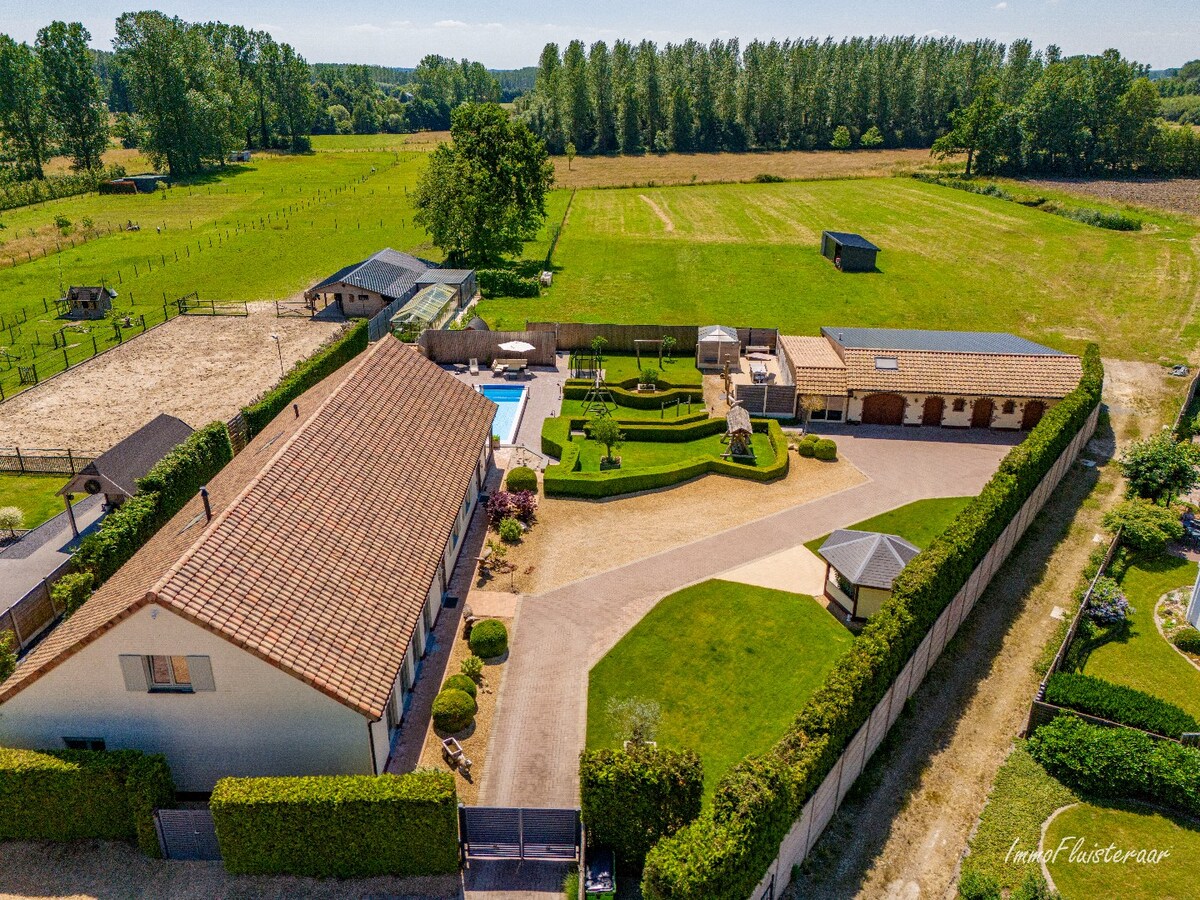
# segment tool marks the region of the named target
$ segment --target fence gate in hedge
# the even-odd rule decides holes
[[[561,860],[572,861],[579,859],[582,835],[579,809],[473,807],[459,806],[460,839],[465,858],[481,859]]]
[[[207,809],[158,809],[154,814],[159,844],[164,858],[174,860],[221,860],[221,856],[211,812]]]

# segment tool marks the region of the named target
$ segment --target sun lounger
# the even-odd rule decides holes
[[[479,362],[477,358],[471,358],[469,361],[469,368],[468,370],[471,375],[479,375]]]

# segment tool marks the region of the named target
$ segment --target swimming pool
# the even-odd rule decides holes
[[[483,385],[476,387],[483,395],[497,404],[498,409],[493,420],[492,429],[493,435],[499,435],[501,444],[510,445],[514,443],[523,410],[527,397],[528,387],[519,385]]]

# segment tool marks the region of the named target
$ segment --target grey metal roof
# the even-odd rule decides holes
[[[117,487],[127,496],[132,496],[137,490],[137,480],[142,477],[171,450],[190,436],[194,430],[179,418],[166,414],[160,414],[154,419],[122,440],[82,469],[59,493],[81,492],[86,481],[97,476],[103,477]]]
[[[822,327],[822,335],[849,349],[905,350],[1013,355],[1061,356],[1066,354],[1011,334],[1001,333],[903,329]]]
[[[846,578],[856,585],[890,590],[894,580],[911,560],[920,552],[918,548],[897,535],[842,529],[833,532],[822,545],[818,552],[828,563]]]
[[[431,268],[418,278],[416,283],[421,285],[441,283],[442,284],[459,285],[465,282],[474,274],[474,270],[466,269],[453,269]]]
[[[402,296],[420,281],[422,277],[434,270],[431,280],[419,283],[440,283],[436,264],[389,248],[385,248],[367,259],[343,268],[310,289],[309,294],[334,284],[340,283],[372,291],[386,297],[394,298]]]
[[[852,233],[835,231],[824,231],[823,234],[828,236],[838,243],[845,247],[850,247],[869,250],[880,251],[880,248],[856,233]]]

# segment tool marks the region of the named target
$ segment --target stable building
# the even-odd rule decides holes
[[[780,336],[781,360],[795,372],[796,416],[822,421],[870,424],[1030,430],[1038,423],[1046,411],[1077,387],[1083,372],[1079,358],[1007,333],[824,327],[820,337]]]
[[[459,310],[474,300],[478,290],[475,270],[442,269],[435,263],[387,247],[365,260],[345,267],[306,291],[304,296],[314,307],[319,300],[323,306],[334,305],[344,316],[370,318],[394,302],[411,300],[420,290],[437,285],[447,285],[454,297]]]
[[[116,291],[104,286],[71,286],[65,296],[58,301],[60,314],[70,319],[83,320],[92,320],[103,319],[111,313],[113,300],[117,295]]]
[[[0,747],[130,749],[165,754],[181,792],[207,792],[221,777],[383,773],[491,461],[492,402],[397,340],[380,341],[290,404],[75,613],[45,637],[0,687]]]

